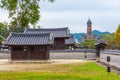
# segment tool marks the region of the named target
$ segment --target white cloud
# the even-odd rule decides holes
[[[101,31],[108,31],[112,32],[115,31],[118,25],[119,23],[120,25],[120,0],[57,0],[53,3],[48,3],[47,0],[44,2],[41,0],[40,3],[41,8],[40,10],[41,14],[41,18],[39,22],[37,23],[43,27],[47,28],[56,27],[66,27],[68,26],[70,28],[71,32],[86,32],[86,23],[89,17],[90,17],[93,23],[93,29],[97,29]],[[5,21],[9,21],[8,18],[8,12],[3,10],[0,10],[0,21],[4,22]]]
[[[86,32],[86,23],[90,15],[90,17],[93,23],[93,29],[97,29],[101,31],[108,31],[112,32],[115,31],[117,26],[115,25],[118,25],[120,20],[120,16],[118,12],[106,11],[103,12],[99,11],[100,12],[96,11],[81,11],[83,12],[79,11],[66,11],[56,12],[52,12],[48,11],[50,12],[45,12],[41,13],[41,22],[40,20],[39,24],[42,24],[43,27],[64,27],[69,26],[71,30],[71,32]]]
[[[116,9],[114,8],[119,9],[120,8],[120,4],[119,6],[120,0],[73,0],[75,1],[71,0],[57,0],[53,3],[41,2],[40,6],[41,4],[41,11],[43,9],[45,11],[59,11],[74,10],[84,10],[82,11],[87,10],[96,10],[96,11],[100,10],[104,10],[108,9],[106,10]]]
[[[0,22],[9,22],[9,20],[8,16],[9,16],[7,11],[0,9]]]

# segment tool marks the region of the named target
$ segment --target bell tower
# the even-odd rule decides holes
[[[88,19],[87,24],[87,40],[92,40],[92,23],[90,19]]]

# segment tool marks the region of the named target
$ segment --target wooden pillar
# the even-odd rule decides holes
[[[96,57],[99,58],[100,58],[100,48],[98,46],[96,49]]]
[[[49,61],[50,57],[49,53],[50,47],[51,46],[46,46],[46,59],[48,59]]]
[[[27,60],[30,60],[31,48],[29,45],[27,48],[27,53],[28,55]]]

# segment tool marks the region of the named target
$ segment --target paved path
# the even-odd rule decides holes
[[[107,62],[107,56],[110,56],[111,59],[110,64],[112,65],[116,65],[114,66],[120,67],[120,55],[107,54],[102,54],[100,55],[101,57],[100,56],[101,61],[106,62]]]

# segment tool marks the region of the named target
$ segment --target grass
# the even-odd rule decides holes
[[[107,73],[105,68],[96,64],[95,62],[86,62],[84,63],[65,64],[56,64],[52,65],[48,64],[48,66],[45,66],[41,67],[24,69],[24,71],[1,71],[0,74],[0,80],[120,80],[120,76],[115,73],[116,72]]]

